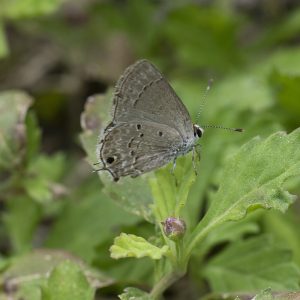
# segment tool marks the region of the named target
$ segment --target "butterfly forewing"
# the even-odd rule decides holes
[[[115,106],[113,120],[114,123],[135,121],[142,120],[146,120],[159,123],[164,124],[176,129],[184,137],[191,137],[193,134],[193,127],[189,113],[173,89],[162,75],[151,63],[146,60],[140,60],[133,65],[126,69],[123,76],[119,80],[116,86],[114,101]]]

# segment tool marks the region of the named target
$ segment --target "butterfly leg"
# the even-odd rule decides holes
[[[202,145],[198,144],[196,145],[195,146],[195,151],[197,155],[198,160],[200,161],[201,159],[201,155],[200,150],[197,149],[201,147],[201,146]]]
[[[173,165],[171,171],[170,169],[170,173],[174,176],[175,183],[175,186],[178,186],[178,181],[175,175],[176,162],[177,158],[176,156],[173,160]]]
[[[171,174],[173,174],[173,176],[175,171],[176,165],[176,161],[177,157],[176,156],[173,160],[173,165],[171,170]]]
[[[196,146],[193,147],[192,156],[192,163],[194,171],[196,176],[198,175],[196,167],[195,159],[195,155],[197,155],[200,161],[200,155],[198,151],[197,153]]]
[[[101,171],[108,171],[111,175],[112,176],[114,181],[117,182],[119,179],[119,177],[115,176],[108,168],[104,167],[96,169],[95,169],[91,172],[96,173],[97,173]]]

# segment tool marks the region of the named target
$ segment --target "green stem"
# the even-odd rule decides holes
[[[174,271],[162,277],[154,286],[150,293],[150,295],[153,299],[157,299],[162,295],[164,291],[185,274],[185,272],[183,272],[177,271],[179,272]]]
[[[165,236],[163,232],[162,233],[165,239],[170,248],[170,254],[169,258],[171,261],[172,266],[172,270],[170,273],[166,274],[155,284],[150,293],[150,296],[154,299],[158,299],[162,295],[165,290],[185,274],[187,267],[187,263],[184,259],[183,255],[184,251],[183,246],[184,248],[183,240],[181,239],[174,241],[169,240]]]

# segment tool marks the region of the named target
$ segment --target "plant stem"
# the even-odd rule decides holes
[[[158,299],[166,289],[185,274],[185,272],[175,271],[163,276],[156,284],[155,284],[150,293],[150,296],[154,299]]]
[[[183,248],[183,241],[184,240],[180,239],[176,241],[175,241],[175,246],[174,250],[175,250],[174,256],[172,256],[172,270],[171,272],[164,275],[153,287],[150,293],[150,295],[153,299],[157,299],[162,295],[164,291],[180,278],[185,275],[187,267],[187,261],[184,260],[183,253],[184,249]],[[169,240],[169,244],[170,248],[174,248],[170,245],[174,242],[170,241]]]

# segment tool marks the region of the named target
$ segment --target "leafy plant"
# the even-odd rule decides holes
[[[248,213],[261,209],[273,209],[285,212],[290,205],[295,201],[296,197],[288,192],[287,184],[292,178],[297,180],[293,184],[299,184],[300,174],[300,154],[297,150],[300,145],[300,133],[299,129],[287,135],[283,132],[274,133],[265,138],[254,138],[245,144],[227,159],[219,176],[219,191],[210,194],[210,206],[202,219],[196,226],[188,228],[183,237],[172,239],[166,234],[166,230],[162,224],[168,217],[182,218],[187,211],[187,204],[190,190],[196,179],[191,163],[191,157],[180,158],[174,176],[170,172],[169,167],[156,171],[153,177],[147,175],[137,180],[150,184],[154,204],[133,212],[143,216],[143,210],[149,209],[147,215],[153,215],[154,220],[157,230],[154,244],[140,237],[123,233],[115,239],[114,243],[110,250],[112,258],[117,259],[127,257],[134,257],[138,258],[146,256],[156,261],[155,266],[156,281],[149,294],[135,297],[148,297],[156,299],[173,283],[186,273],[189,261],[196,252],[204,253],[224,239],[222,231],[215,235],[209,247],[205,247],[211,234],[228,222],[238,221],[246,217]],[[267,286],[275,290],[291,290],[299,288],[298,279],[300,270],[292,261],[287,251],[280,247],[274,253],[274,246],[265,235],[257,239],[235,245],[217,259],[209,261],[200,273],[210,280],[215,291],[256,291]],[[135,180],[124,178],[120,185],[112,182],[107,175],[100,173],[101,178],[106,186],[106,191],[115,190],[115,200],[127,209],[133,206],[125,204],[133,200],[125,194],[127,189],[134,189]],[[228,277],[224,268],[224,274],[217,264],[236,263],[227,254],[238,259],[236,264],[242,268],[236,271],[236,280],[232,271]],[[95,97],[88,105],[88,111],[93,111],[93,117],[101,114],[97,110],[106,99],[102,97]],[[97,141],[98,131],[88,130],[82,140],[87,150],[91,144],[87,138]],[[129,289],[120,298],[125,299],[132,297],[133,290]],[[92,151],[87,151],[90,155],[88,160],[93,162],[97,159]],[[248,251],[253,256],[250,261],[243,260],[243,254],[247,255]],[[141,198],[145,197],[146,189],[142,192],[135,190],[136,195]],[[242,285],[240,273],[245,273],[245,283]],[[263,278],[269,277],[268,281],[260,280],[259,272]],[[254,256],[253,249],[257,249],[258,258]],[[251,275],[257,283],[252,284]],[[229,279],[228,283],[221,278],[225,277]],[[88,124],[89,115],[84,121]],[[277,274],[281,274],[280,279]]]
[[[292,1],[251,1],[251,7],[244,1],[154,1],[138,0],[116,1],[86,1],[36,0],[16,1],[0,0],[0,174],[0,300],[17,299],[31,300],[74,299],[87,300],[109,298],[119,295],[120,299],[140,299],[181,298],[211,300],[232,299],[299,299],[300,257],[299,206],[296,200],[300,194],[300,140],[299,79],[300,73],[299,28],[299,5]],[[201,140],[201,160],[196,162],[198,175],[194,174],[191,155],[178,159],[174,176],[170,165],[137,178],[123,178],[116,184],[106,172],[93,173],[99,158],[95,155],[100,133],[110,121],[112,86],[127,65],[142,57],[150,59],[161,69],[187,107],[193,120],[205,124],[245,128],[243,134],[207,129]],[[201,90],[211,76],[215,82],[203,106]],[[82,159],[79,143],[85,151],[86,159]],[[82,130],[78,140],[79,122]]]

